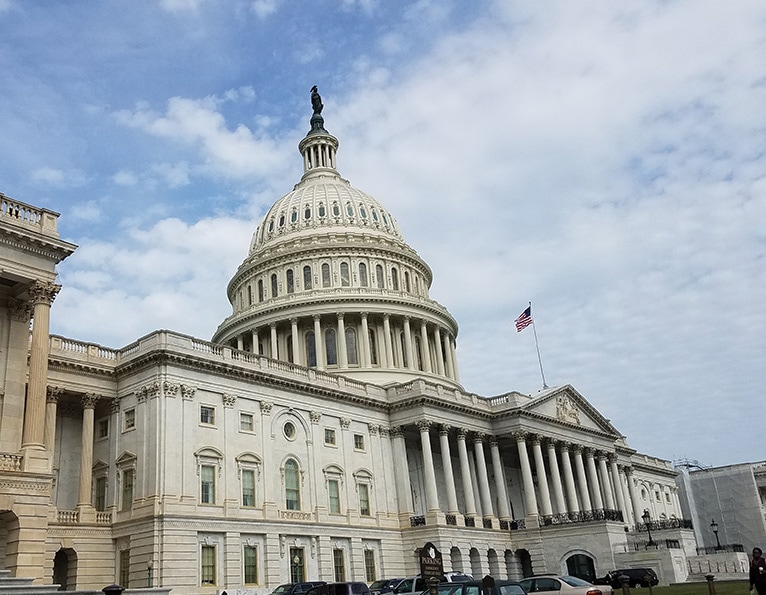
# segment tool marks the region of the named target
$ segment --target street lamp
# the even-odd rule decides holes
[[[716,545],[717,543],[715,550],[718,551],[722,548],[721,547],[720,542],[718,534],[718,523],[713,519],[711,522],[710,526],[715,535],[716,539]]]
[[[641,518],[643,520],[647,530],[649,539],[647,545],[647,547],[656,545],[652,539],[650,526],[651,522],[651,517],[648,509],[645,509]]]

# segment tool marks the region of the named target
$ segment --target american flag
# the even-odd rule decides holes
[[[515,321],[515,324],[517,332],[521,331],[532,323],[533,321],[531,313],[531,305],[523,311]]]

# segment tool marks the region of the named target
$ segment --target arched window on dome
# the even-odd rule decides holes
[[[281,228],[284,227],[285,221],[285,215],[284,213],[280,213],[279,221],[278,225],[280,229]]]
[[[345,287],[350,286],[350,273],[349,264],[346,262],[340,262],[340,271],[341,285]]]
[[[286,277],[287,293],[290,294],[294,292],[295,288],[294,277],[294,273],[292,269],[288,269],[286,272]]]
[[[358,355],[356,330],[353,328],[346,328],[345,330],[347,361],[348,365],[358,365]]]
[[[421,371],[423,370],[423,366],[421,358],[421,344],[420,337],[415,336],[414,341],[415,344],[414,349],[414,353],[413,353],[415,364],[416,369]]]
[[[258,279],[258,300],[259,302],[263,302],[264,298],[264,284],[262,279]]]
[[[318,214],[320,218],[324,218],[326,215],[326,209],[324,204],[320,202],[318,209]]]
[[[247,287],[248,303],[248,305],[251,306],[253,302],[252,288],[249,284]]]
[[[361,202],[359,205],[359,210],[360,216],[363,220],[367,220],[367,212],[363,204]]]
[[[329,263],[323,263],[321,266],[322,283],[322,287],[331,287],[330,268]]]
[[[295,363],[292,336],[288,335],[286,339],[287,349],[287,360],[291,363]]]
[[[312,271],[310,265],[305,265],[303,268],[303,285],[305,290],[308,290],[312,289]]]
[[[358,267],[359,277],[359,283],[361,287],[368,287],[367,267],[365,263],[361,262]]]
[[[381,289],[385,289],[385,278],[383,269],[382,265],[378,264],[375,268],[376,274],[376,280],[377,288]]]
[[[398,273],[397,269],[392,267],[391,272],[392,289],[398,292],[399,288]]]
[[[315,336],[313,330],[306,333],[305,337],[306,359],[308,367],[316,367],[317,365],[316,349]]]
[[[311,217],[311,207],[308,205],[306,205],[304,211],[304,218],[305,220],[309,220]]]
[[[269,233],[273,232],[274,230],[274,219],[272,218],[269,222],[268,229]]]
[[[377,340],[375,330],[369,327],[368,332],[369,349],[371,364],[374,365],[379,365]]]
[[[296,208],[293,208],[291,212],[290,219],[291,223],[296,223],[298,219],[298,213]]]
[[[420,295],[420,278],[418,275],[414,275],[414,277],[415,291],[416,295]]]
[[[410,293],[411,291],[410,279],[410,275],[408,271],[404,271],[404,288],[406,292]]]
[[[388,227],[389,224],[387,216],[386,216],[385,212],[381,212],[382,219],[385,226]]]
[[[332,213],[334,217],[339,217],[340,215],[340,207],[336,200],[334,201],[332,205]]]
[[[349,202],[347,202],[346,206],[346,210],[348,217],[353,218],[355,215],[354,209],[353,205]]]
[[[378,214],[375,208],[372,208],[371,211],[372,218],[375,223],[376,223],[379,221]]]
[[[325,330],[325,345],[326,361],[328,366],[333,366],[337,365],[337,354],[336,331],[331,328]]]
[[[271,278],[271,297],[275,299],[278,295],[278,282],[276,273],[272,273]]]

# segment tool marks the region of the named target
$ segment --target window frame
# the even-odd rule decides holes
[[[199,413],[199,425],[206,427],[216,427],[216,408],[214,405],[206,404],[200,404]],[[205,420],[207,414],[209,414],[210,421]]]

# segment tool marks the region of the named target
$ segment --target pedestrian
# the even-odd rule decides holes
[[[750,566],[749,577],[750,589],[751,593],[757,592],[757,595],[766,595],[766,559],[763,558],[762,551],[759,547],[753,548],[753,558]]]

